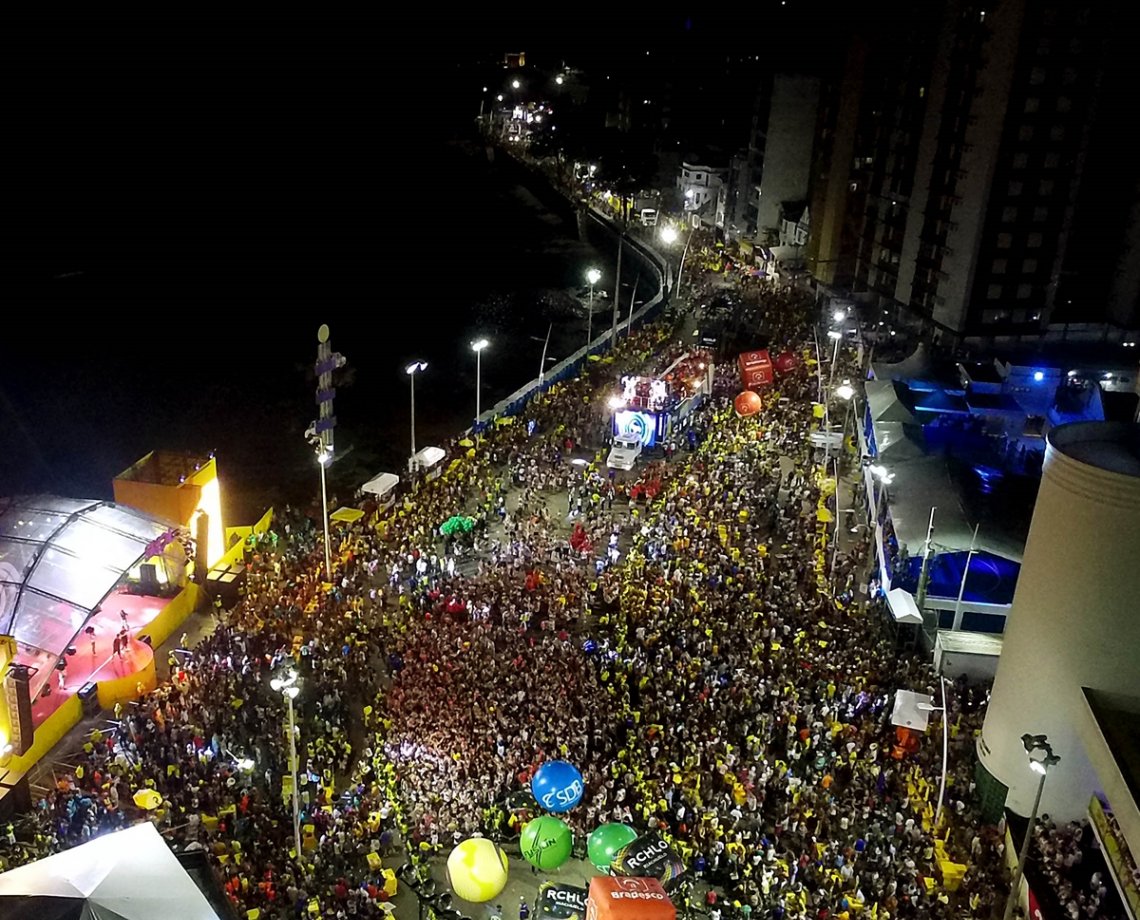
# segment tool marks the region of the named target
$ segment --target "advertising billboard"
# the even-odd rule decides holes
[[[655,445],[657,440],[657,428],[659,423],[657,414],[643,411],[621,410],[614,413],[614,432],[616,436],[630,437],[639,440],[644,447],[651,447]]]

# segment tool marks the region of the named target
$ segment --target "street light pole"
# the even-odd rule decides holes
[[[949,714],[946,690],[946,677],[940,673],[939,675],[942,701],[943,745],[942,767],[938,802],[935,817],[935,834],[940,824],[941,815],[943,810],[948,768],[948,745],[949,737],[948,718]]]
[[[540,371],[538,377],[540,387],[544,380],[547,356],[547,352],[553,325],[552,321],[548,326],[548,331],[546,335],[540,361]]]
[[[1034,801],[1023,841],[1019,852],[1018,863],[1011,881],[1011,887],[1003,915],[1003,920],[1011,920],[1019,895],[1020,883],[1023,877],[1029,849],[1033,834],[1048,768],[1059,763],[1060,757],[1054,753],[1045,736],[1024,734],[1021,738],[1028,755],[1030,768],[1039,775]],[[1042,759],[1035,759],[1031,756],[1038,751],[1044,752]]]
[[[329,530],[329,517],[326,478],[326,467],[330,457],[329,453],[322,448],[317,457],[320,470],[322,501],[322,517],[324,536],[324,548],[326,581],[332,582],[330,541]]]
[[[929,575],[929,568],[932,545],[932,540],[936,507],[931,507],[928,529],[924,545],[923,556],[917,588],[916,603],[924,617],[924,626],[925,622],[924,604],[926,599]]]
[[[490,344],[486,338],[482,338],[470,344],[475,352],[477,357],[476,400],[476,421],[477,423],[481,415],[481,352]]]
[[[961,630],[964,615],[963,606],[964,593],[972,559],[976,549],[976,541],[980,525],[980,523],[975,526],[956,601],[952,625],[952,629],[956,631]]]
[[[411,415],[411,457],[415,457],[416,451],[415,428],[415,406],[414,385],[415,375],[421,372],[427,368],[428,363],[423,361],[415,361],[406,366],[405,370],[410,379]]]
[[[299,808],[299,802],[298,761],[296,747],[296,731],[294,701],[297,688],[290,687],[285,692],[287,703],[289,726],[290,754],[290,765],[292,777],[292,806],[295,846],[298,860],[300,860],[302,851],[301,842]]]
[[[601,276],[601,272],[595,268],[590,268],[587,272],[586,276],[589,286],[588,319],[587,350],[592,342],[592,322],[593,308],[594,286]]]
[[[300,691],[297,681],[296,671],[290,671],[287,678],[275,678],[269,683],[272,689],[284,695],[287,708],[290,757],[290,768],[292,780],[292,809],[296,858],[300,863],[302,854],[300,827],[299,804],[298,761],[296,747],[296,728],[294,700]]]

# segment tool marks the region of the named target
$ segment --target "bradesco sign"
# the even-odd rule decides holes
[[[660,882],[651,878],[615,877],[599,877],[591,879],[586,916],[587,920],[676,920],[676,910]]]

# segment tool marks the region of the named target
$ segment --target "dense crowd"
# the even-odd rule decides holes
[[[243,598],[159,689],[118,715],[118,731],[91,740],[73,777],[38,804],[38,832],[46,850],[69,846],[143,816],[207,848],[233,903],[264,918],[381,916],[392,905],[379,857],[401,853],[420,868],[472,832],[510,837],[530,810],[524,791],[543,760],[561,757],[579,766],[587,788],[581,805],[566,816],[580,839],[603,821],[620,821],[667,835],[721,910],[750,917],[985,917],[1001,899],[1000,833],[979,823],[972,805],[969,750],[982,709],[961,686],[946,698],[954,733],[946,805],[949,833],[937,840],[931,817],[942,753],[932,745],[902,752],[889,716],[896,688],[938,693],[929,665],[897,650],[866,587],[868,542],[854,538],[834,553],[835,483],[808,442],[819,387],[810,356],[810,303],[795,293],[749,282],[742,289],[749,323],[799,359],[799,369],[779,381],[754,419],[735,416],[731,375],[718,374],[717,391],[690,415],[682,450],[652,466],[653,494],[613,479],[604,467],[608,383],[624,371],[657,368],[683,350],[662,323],[625,337],[610,361],[534,400],[514,422],[486,430],[471,449],[451,444],[454,461],[435,482],[421,482],[390,511],[339,530],[334,579],[324,583],[317,529],[302,515],[286,511],[252,548]],[[281,793],[289,768],[286,705],[269,681],[292,672],[300,679],[296,716],[304,842],[295,852],[289,797]],[[474,520],[469,535],[443,538],[438,526],[456,514]],[[157,789],[163,804],[147,816],[133,802],[137,789]],[[943,884],[939,861],[966,866],[959,888]]]

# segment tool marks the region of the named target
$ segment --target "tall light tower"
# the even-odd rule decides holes
[[[332,459],[334,448],[334,431],[336,420],[333,410],[335,390],[332,384],[333,371],[345,365],[346,360],[341,354],[333,352],[329,342],[330,332],[327,324],[322,324],[317,331],[318,353],[315,366],[318,382],[316,397],[319,410],[318,418],[309,428],[306,435],[315,451],[320,469],[322,500],[322,518],[324,541],[326,579],[331,582],[332,578],[326,483],[326,467]]]

